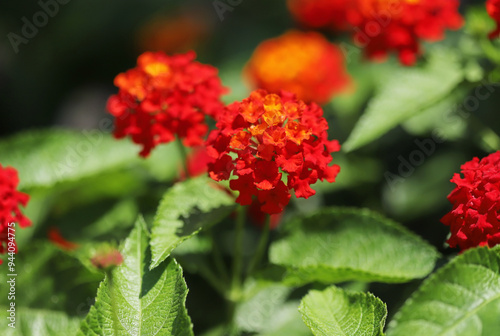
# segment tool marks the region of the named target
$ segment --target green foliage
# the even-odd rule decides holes
[[[343,147],[344,151],[351,151],[363,146],[375,140],[399,124],[431,107],[447,97],[450,93],[463,79],[463,73],[460,62],[453,50],[438,49],[431,54],[425,68],[405,68],[398,71],[382,85],[379,91],[371,100],[365,112],[356,125]]]
[[[383,336],[383,329],[387,314],[386,305],[379,299],[369,293],[358,293],[345,291],[332,285],[323,291],[312,290],[303,298],[299,309],[306,324],[313,332],[317,336],[339,336],[352,335]]]
[[[425,335],[488,336],[496,334],[500,328],[500,257],[500,248],[491,249],[482,247],[469,250],[458,256],[427,279],[415,293],[411,296],[389,324],[387,332],[387,336]]]
[[[126,141],[117,141],[108,134],[95,130],[89,131],[86,135],[82,132],[53,129],[41,131],[21,133],[5,140],[0,143],[0,155],[7,157],[1,164],[14,166],[18,169],[21,181],[20,187],[25,189],[35,187],[50,187],[62,182],[73,181],[97,174],[107,170],[118,168],[137,159],[137,147]]]
[[[500,96],[496,94],[500,77],[500,39],[487,39],[495,25],[482,4],[460,6],[465,18],[464,29],[446,33],[446,41],[422,44],[418,62],[409,68],[401,66],[394,52],[382,63],[366,59],[349,34],[323,34],[342,49],[352,84],[323,106],[330,139],[339,139],[344,151],[333,154],[333,162],[342,168],[335,183],[315,183],[316,196],[306,199],[292,197],[279,226],[266,238],[249,208],[244,223],[235,227],[230,214],[237,206],[226,181],[217,185],[206,176],[177,182],[185,154],[176,143],[160,144],[146,160],[138,155],[140,148],[128,138],[117,140],[111,135],[112,115],[96,121],[104,106],[93,112],[91,102],[105,91],[91,83],[110,87],[113,76],[134,66],[137,50],[185,36],[185,46],[195,48],[200,62],[214,65],[229,92],[221,98],[225,104],[246,98],[251,90],[244,76],[244,67],[258,44],[293,27],[292,17],[283,2],[250,1],[239,3],[228,1],[157,1],[146,4],[127,2],[101,4],[97,13],[92,2],[81,2],[70,7],[15,3],[0,15],[8,30],[23,35],[27,28],[20,26],[19,17],[36,18],[32,13],[65,11],[35,38],[40,42],[21,43],[20,55],[0,57],[0,74],[7,80],[1,107],[9,114],[0,126],[1,130],[11,133],[57,119],[56,110],[71,119],[82,111],[86,121],[97,122],[101,130],[30,130],[0,139],[0,164],[18,169],[21,190],[30,195],[29,205],[21,211],[33,222],[32,227],[16,230],[16,329],[8,327],[8,255],[4,253],[0,273],[1,335],[168,335],[241,336],[382,335],[388,310],[393,318],[386,330],[388,336],[491,336],[500,334],[500,248],[478,248],[439,260],[440,269],[433,273],[439,253],[425,241],[430,241],[449,255],[456,252],[441,246],[449,229],[438,222],[451,207],[446,198],[453,186],[449,180],[465,161],[500,148],[500,127],[496,119]],[[123,265],[103,269],[96,267],[91,258],[121,249]],[[49,227],[59,228],[63,236],[79,245],[77,250],[67,251],[46,240]],[[420,237],[400,224],[364,208],[383,209],[383,214],[417,230]],[[191,12],[198,28],[182,30]],[[421,165],[410,162],[415,151],[425,152]],[[415,139],[431,141],[436,145],[426,152]],[[399,154],[413,166],[402,173]],[[199,41],[189,41],[200,26],[204,31]],[[269,259],[258,260],[256,251],[268,253]],[[92,25],[86,24],[90,13],[98,14]],[[144,38],[153,26],[158,35]],[[216,123],[207,117],[210,130]],[[387,305],[367,291],[385,299]],[[324,205],[355,206],[329,208]],[[372,282],[400,283],[396,286]],[[84,126],[74,119],[70,124]],[[312,77],[318,69],[309,69]]]
[[[235,206],[234,199],[224,191],[220,189],[206,177],[200,177],[178,183],[166,192],[159,206],[153,223],[151,243],[152,257],[151,269],[157,266],[164,260],[165,260],[176,247],[185,240],[196,234],[203,228],[218,222],[230,213]]]
[[[134,166],[142,166],[161,177],[172,177],[178,169],[175,148],[171,146],[166,146],[159,151],[163,153],[152,154],[152,158],[145,160],[138,156],[138,147],[128,141],[117,141],[109,133],[98,130],[80,131],[81,132],[58,129],[49,129],[49,130],[25,132],[16,135],[0,142],[0,157],[2,157],[2,165],[13,166],[18,170],[20,178],[20,188],[25,189],[37,187],[52,187],[59,184],[73,182],[108,172]],[[162,173],[158,172],[160,164]]]
[[[182,275],[182,270],[175,260],[170,258],[163,261],[156,269],[149,271],[150,258],[149,237],[143,218],[139,218],[129,237],[125,242],[122,251],[124,258],[123,264],[113,269],[99,287],[95,304],[81,325],[78,335],[189,335],[193,335],[190,319],[184,306],[187,293],[187,287]]]
[[[4,336],[66,336],[73,335],[77,332],[80,321],[78,318],[70,317],[61,312],[47,310],[23,308],[16,308],[15,324],[15,328],[8,327],[8,323],[12,323],[8,319],[4,319],[0,325],[0,333]],[[6,311],[8,307],[1,307],[1,311]]]
[[[279,284],[271,284],[255,282],[250,282],[245,290],[248,292],[245,300],[237,308],[235,320],[239,328],[244,331],[251,332],[262,332],[270,329],[279,324],[279,319],[277,315],[281,309],[291,291],[291,288]]]
[[[402,177],[400,174],[398,178],[385,180],[387,183],[383,190],[383,199],[387,209],[388,213],[402,220],[410,219],[418,217],[422,213],[426,213],[440,207],[447,207],[449,203],[446,197],[452,189],[452,185],[449,181],[457,167],[468,159],[461,153],[441,151],[440,155],[429,156],[421,167],[416,167],[414,173],[408,177]],[[426,194],[426,198],[421,196]]]
[[[15,259],[15,268],[18,275],[16,279],[16,295],[15,299],[16,307],[66,311],[70,315],[81,315],[88,306],[89,296],[93,297],[96,289],[103,276],[100,272],[90,271],[75,257],[69,255],[48,242],[35,242],[19,251]],[[5,291],[5,295],[0,295],[0,305],[6,306],[10,304]],[[9,278],[6,271],[0,273],[0,283],[5,283]],[[3,265],[7,265],[5,260]]]
[[[299,302],[290,298],[293,289],[280,283],[251,279],[245,285],[242,302],[236,307],[235,322],[239,330],[247,332],[255,332],[262,336],[276,336],[280,335],[299,336],[310,336],[311,332],[302,321],[298,310]]]
[[[433,268],[438,255],[434,248],[417,236],[398,224],[380,215],[365,209],[345,208],[326,208],[314,214],[300,217],[284,224],[288,234],[282,239],[272,244],[270,252],[270,262],[286,267],[285,282],[293,284],[302,284],[317,281],[328,284],[351,280],[388,282],[389,283],[405,282],[409,280],[426,276]]]
[[[88,238],[96,238],[105,235],[116,234],[116,231],[121,230],[128,229],[133,223],[138,214],[138,208],[136,203],[129,199],[125,199],[114,205],[111,209],[95,222],[83,228],[83,235]]]
[[[402,123],[403,128],[412,135],[421,136],[430,136],[437,135],[444,140],[455,140],[463,136],[467,126],[467,122],[470,116],[468,112],[462,116],[458,114],[459,110],[459,105],[466,95],[467,91],[463,88],[459,88],[439,102],[426,109],[423,110],[418,114]]]

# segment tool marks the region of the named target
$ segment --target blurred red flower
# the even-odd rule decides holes
[[[79,246],[79,244],[66,240],[62,235],[60,231],[57,227],[50,227],[47,235],[48,235],[49,242],[50,241],[55,245],[65,250],[69,251],[76,250]]]
[[[486,8],[488,13],[492,19],[496,21],[497,28],[489,34],[489,38],[492,39],[498,37],[500,34],[500,0],[487,0],[486,4]]]
[[[208,128],[205,122],[205,115],[213,116],[223,109],[223,105],[220,100],[220,96],[226,91],[217,75],[217,69],[208,65],[204,65],[194,61],[196,56],[194,52],[169,56],[162,52],[146,52],[139,56],[136,68],[127,71],[116,76],[114,83],[119,89],[118,94],[111,96],[107,105],[108,111],[115,117],[115,129],[114,134],[116,138],[122,138],[129,135],[134,142],[143,146],[140,156],[147,157],[156,144],[172,142],[176,136],[181,139],[186,146],[196,146],[201,144]]]
[[[321,0],[288,0],[290,10],[299,21],[311,27],[326,27],[341,31],[352,30],[355,43],[363,47],[366,56],[372,59],[384,59],[389,52],[396,52],[402,64],[407,65],[413,65],[422,52],[421,41],[437,41],[444,38],[445,29],[459,29],[464,22],[458,10],[460,4],[459,0],[395,0],[391,1],[371,0],[354,0],[350,1],[340,0],[325,1]],[[342,18],[337,23],[338,18]]]
[[[123,257],[119,251],[113,248],[104,250],[102,250],[95,253],[95,254],[91,259],[91,263],[97,268],[102,269],[106,269],[112,267],[121,265],[123,262]]]
[[[18,191],[17,189],[19,182],[18,173],[13,167],[3,167],[0,163],[0,253],[6,253],[8,244],[10,242],[15,244],[15,230],[18,224],[22,228],[23,228],[31,225],[31,221],[23,215],[19,207],[21,204],[24,208],[29,200],[29,195]],[[12,228],[10,237],[9,240],[9,228]],[[2,262],[0,259],[0,265]]]
[[[351,81],[344,64],[344,58],[340,49],[326,40],[323,36],[315,32],[309,32],[289,31],[283,35],[263,42],[257,47],[245,69],[245,75],[255,88],[260,88],[277,94],[282,89],[296,94],[298,98],[307,102],[316,102],[320,104],[326,103],[336,94],[346,89]]]
[[[500,242],[500,150],[480,160],[476,157],[461,166],[463,177],[456,173],[450,181],[458,186],[448,195],[448,199],[453,205],[453,210],[442,218],[441,222],[450,227],[452,233],[447,243],[452,247],[459,247],[462,251],[472,247],[488,245],[492,247]]]
[[[346,12],[352,7],[353,0],[288,0],[287,2],[288,8],[296,20],[303,25],[310,28],[331,28],[336,31],[345,30],[350,27],[347,19]]]
[[[170,13],[169,15],[161,14],[153,18],[140,28],[136,40],[141,51],[162,51],[169,53],[185,52],[189,50],[194,49],[202,42],[208,39],[212,32],[213,28],[206,11],[198,11],[193,8],[186,8],[177,13]]]
[[[284,91],[279,94],[271,94],[264,90],[258,90],[251,93],[250,97],[240,102],[236,102],[228,106],[218,119],[217,129],[211,132],[207,140],[208,152],[215,160],[209,167],[209,176],[217,181],[230,179],[231,175],[239,178],[230,180],[230,188],[240,192],[236,201],[242,205],[250,205],[255,197],[262,203],[261,210],[269,214],[280,213],[288,203],[291,196],[289,191],[294,188],[296,197],[308,198],[316,193],[310,186],[318,180],[333,182],[340,169],[338,165],[328,166],[332,159],[331,153],[341,150],[337,140],[329,141],[327,137],[328,124],[324,118],[322,109],[314,103],[307,105],[292,94]],[[283,182],[283,173],[287,178],[287,184]]]

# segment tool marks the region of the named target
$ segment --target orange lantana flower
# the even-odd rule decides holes
[[[298,98],[307,102],[316,102],[320,104],[328,102],[333,96],[346,88],[350,82],[350,78],[345,69],[343,55],[340,49],[326,40],[323,36],[315,32],[308,32],[290,31],[281,36],[265,41],[258,46],[246,67],[245,74],[254,87],[277,93],[282,89],[296,94]],[[254,113],[251,109],[246,113]]]

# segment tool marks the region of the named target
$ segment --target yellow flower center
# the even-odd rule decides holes
[[[151,76],[156,77],[162,75],[168,75],[170,72],[169,66],[164,63],[158,62],[148,63],[144,68],[144,71]]]

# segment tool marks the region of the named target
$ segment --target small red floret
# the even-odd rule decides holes
[[[51,227],[48,232],[48,238],[52,243],[60,248],[68,251],[72,251],[77,249],[80,245],[76,243],[66,240],[62,235],[60,231],[57,227]]]

